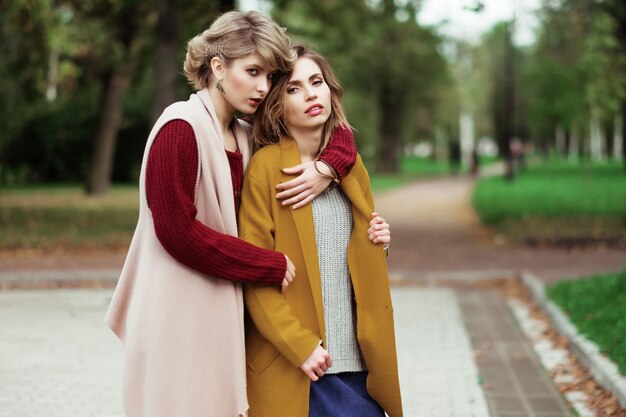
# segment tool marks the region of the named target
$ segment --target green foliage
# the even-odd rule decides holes
[[[48,43],[47,34],[45,30],[51,6],[51,0],[27,1],[7,0],[0,3],[0,71],[0,150],[3,143],[20,129],[28,110],[29,104],[43,97],[46,77],[46,63],[48,59]]]
[[[571,281],[562,281],[548,288],[547,294],[569,317],[581,333],[599,345],[601,351],[616,363],[622,373],[626,374],[626,324],[626,269],[617,274],[596,275]]]
[[[32,181],[84,181],[91,163],[93,143],[104,107],[102,97],[113,72],[122,71],[133,76],[125,99],[121,125],[119,129],[113,169],[113,181],[136,181],[144,144],[150,127],[153,91],[153,55],[155,38],[156,3],[150,0],[70,0],[59,2],[52,0],[7,0],[0,3],[0,129],[0,184],[21,183]],[[216,16],[218,7],[228,6],[229,2],[200,2],[188,0],[171,0],[179,6],[180,46],[178,55],[170,59],[181,63],[185,53],[185,41],[205,28]],[[183,76],[178,74],[178,99],[186,99],[190,90]]]
[[[528,124],[536,140],[548,145],[545,138],[553,138],[555,129],[560,128],[569,135],[575,135],[580,138],[588,137],[590,119],[605,124],[612,124],[616,115],[623,112],[626,95],[626,39],[624,29],[626,25],[626,15],[623,3],[618,0],[595,1],[591,0],[568,0],[553,2],[545,0],[541,16],[542,22],[535,47],[532,52],[532,58],[526,68],[522,69],[524,87],[528,94],[529,112]]]
[[[0,183],[50,181],[78,181],[86,176],[91,148],[91,141],[85,140],[92,137],[97,119],[97,105],[92,94],[84,94],[74,100],[61,99],[52,103],[42,102],[31,110],[31,115],[17,134],[4,144],[3,151],[0,157],[0,163],[3,169]]]
[[[436,28],[425,28],[416,23],[421,1],[359,0],[311,2],[303,0],[274,1],[273,14],[294,38],[311,44],[329,58],[345,88],[344,102],[350,122],[357,128],[356,140],[364,156],[373,161],[378,157],[400,161],[403,145],[430,140],[439,156],[445,155],[446,143],[459,137],[459,111],[469,111],[474,115],[475,136],[506,137],[501,119],[514,112],[514,135],[548,146],[557,127],[579,139],[580,148],[585,149],[591,117],[610,133],[615,114],[626,107],[626,8],[622,0],[581,0],[543,1],[538,41],[534,47],[507,49],[511,44],[506,22],[496,25],[479,46],[441,37]],[[134,75],[125,102],[114,166],[114,180],[134,181],[149,125],[151,107],[157,8],[152,0],[2,0],[0,6],[0,184],[28,181],[84,180],[108,74],[120,70]],[[221,9],[235,2],[199,2],[191,0],[169,0],[178,5],[179,51],[172,61],[181,62],[185,52],[185,41],[208,26]],[[505,112],[503,73],[510,53],[514,52],[515,90],[514,111]],[[191,91],[179,73],[178,99],[185,99]]]
[[[520,174],[515,182],[508,182],[500,178],[484,178],[477,184],[472,197],[472,203],[483,221],[488,224],[496,224],[507,219],[517,219],[540,216],[546,218],[573,217],[606,217],[626,220],[626,175],[620,165],[614,163],[610,164],[594,165],[590,167],[553,162],[528,169]]]
[[[600,117],[609,118],[619,111],[620,104],[626,97],[626,74],[619,70],[626,64],[626,57],[620,52],[618,42],[614,35],[617,24],[614,17],[605,11],[601,10],[592,15],[589,22],[588,35],[585,40],[580,64],[587,76],[586,91],[587,100],[593,112]]]
[[[533,52],[534,57],[524,72],[524,84],[528,88],[531,107],[531,127],[537,137],[552,136],[556,125],[560,125],[567,128],[571,127],[573,123],[585,124],[584,119],[585,111],[584,74],[579,64],[582,39],[584,35],[583,23],[579,15],[560,10],[554,10],[546,9],[544,13],[544,23],[540,30],[537,43]]]
[[[51,182],[83,182],[88,175],[98,117],[100,92],[96,90],[86,90],[72,97],[62,97],[52,102],[41,101],[31,107],[21,129],[3,144],[0,154],[0,185]],[[149,128],[150,87],[151,77],[146,77],[132,88],[124,103],[124,117],[120,131],[113,173],[113,178],[119,182],[135,182],[138,178],[138,172]]]

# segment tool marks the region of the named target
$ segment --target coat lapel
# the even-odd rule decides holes
[[[317,319],[320,327],[321,336],[325,339],[325,324],[324,319],[319,266],[319,262],[315,237],[315,229],[311,203],[305,206],[296,210],[288,208],[295,224],[303,256],[305,260],[306,271],[315,306]],[[301,159],[299,150],[295,141],[288,138],[281,138],[280,143],[282,153],[281,168],[291,167],[301,164]],[[296,270],[296,281],[298,274]]]
[[[356,175],[350,174],[345,177],[341,183],[341,187],[353,206],[353,216],[358,214],[364,217],[369,224],[374,207],[371,207],[366,198]]]

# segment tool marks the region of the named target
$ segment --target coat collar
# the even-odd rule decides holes
[[[202,90],[197,92],[196,95],[202,103],[210,117],[215,130],[218,134],[218,139],[223,147],[224,145],[224,137],[220,122],[217,116],[214,104],[207,89]],[[239,149],[243,153],[244,167],[249,157],[248,135],[242,127],[236,117],[234,117],[230,124],[233,126],[233,130]]]

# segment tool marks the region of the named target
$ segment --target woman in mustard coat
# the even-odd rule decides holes
[[[250,417],[375,417],[402,417],[402,409],[398,376],[392,305],[387,273],[385,247],[390,238],[388,225],[375,213],[368,175],[360,156],[352,170],[338,186],[330,187],[305,207],[295,210],[283,205],[274,198],[274,186],[288,178],[278,169],[316,159],[328,140],[330,130],[340,125],[348,126],[341,105],[342,90],[326,60],[316,53],[299,46],[294,48],[298,56],[293,72],[278,80],[259,110],[253,134],[258,151],[251,159],[244,182],[239,220],[240,236],[254,245],[286,253],[296,266],[296,278],[283,294],[274,286],[245,285],[247,382]]]

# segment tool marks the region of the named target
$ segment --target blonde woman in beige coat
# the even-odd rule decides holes
[[[217,19],[210,28],[189,42],[184,71],[197,90],[187,101],[175,103],[166,109],[153,128],[146,145],[140,179],[140,206],[138,223],[124,267],[105,320],[124,344],[123,395],[124,411],[128,417],[234,417],[244,415],[248,407],[246,396],[242,282],[264,285],[277,293],[288,286],[295,273],[293,265],[283,253],[256,247],[237,238],[237,209],[244,169],[250,155],[249,139],[250,125],[235,118],[235,111],[252,114],[270,90],[274,73],[289,71],[293,63],[293,54],[284,30],[267,17],[255,12],[229,12]],[[303,178],[289,179],[307,192],[289,199],[304,203],[327,185],[331,179],[320,177],[313,166],[295,168],[306,172]],[[336,148],[327,162],[344,153]],[[334,166],[340,176],[343,167]]]
[[[240,215],[240,236],[253,244],[286,253],[294,263],[299,275],[284,294],[260,286],[244,285],[244,298],[249,317],[246,323],[246,346],[249,417],[385,417],[402,417],[402,409],[398,377],[392,306],[384,250],[390,239],[389,226],[375,213],[367,172],[360,158],[338,187],[331,187],[315,198],[312,204],[297,210],[286,208],[272,198],[272,184],[283,181],[285,176],[275,168],[315,160],[327,142],[331,130],[338,125],[348,125],[341,107],[341,89],[326,60],[318,54],[300,46],[295,49],[299,57],[292,73],[278,81],[261,108],[254,129],[255,144],[262,148],[253,156],[245,177]]]

